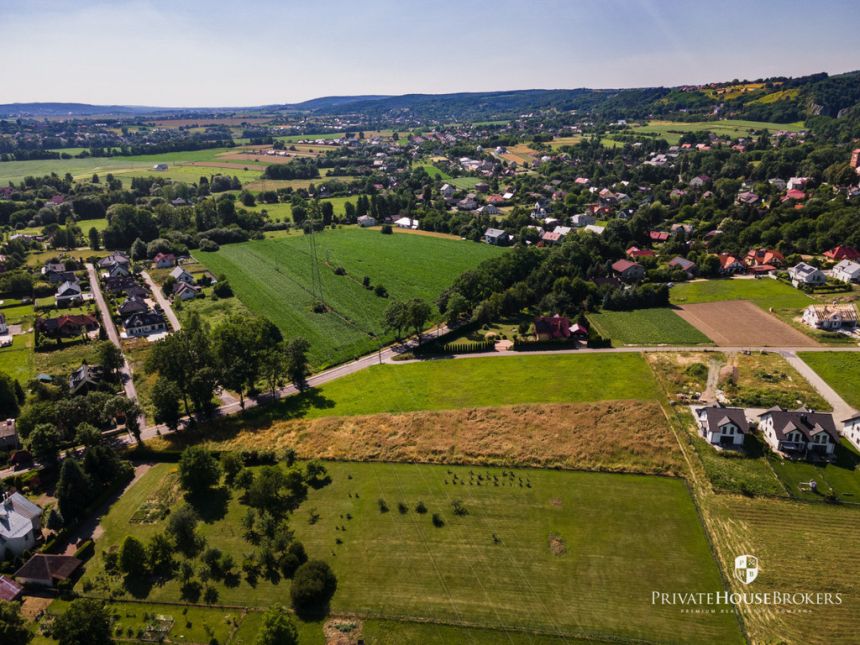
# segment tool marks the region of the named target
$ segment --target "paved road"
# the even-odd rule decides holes
[[[122,351],[119,334],[114,323],[110,310],[102,293],[96,269],[90,262],[85,264],[87,270],[92,291],[96,302],[101,312],[102,323],[111,342]],[[137,394],[132,375],[132,371],[129,363],[123,354],[123,366],[119,369],[121,379],[126,395],[130,400],[137,401]],[[140,427],[144,427],[147,421],[142,414],[139,420]]]
[[[157,285],[146,271],[142,271],[141,274],[148,286],[153,296],[164,312],[174,332],[179,331],[181,327],[180,321],[176,315],[169,300],[165,298],[160,287]]]

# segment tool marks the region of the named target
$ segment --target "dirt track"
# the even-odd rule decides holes
[[[819,345],[816,341],[767,313],[749,301],[734,300],[684,305],[677,312],[682,318],[701,331],[719,346],[806,347],[815,347]]]

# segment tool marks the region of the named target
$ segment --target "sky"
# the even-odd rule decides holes
[[[206,0],[0,0],[0,102],[65,102],[182,107],[246,106],[295,102],[328,95],[429,93],[545,88],[666,86],[781,75],[796,76],[823,71],[837,73],[860,69],[860,2],[853,0],[712,0],[451,0]]]

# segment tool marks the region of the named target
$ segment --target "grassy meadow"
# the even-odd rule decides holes
[[[589,314],[588,319],[601,335],[612,339],[615,344],[628,345],[656,345],[660,344],[677,345],[708,345],[713,344],[705,335],[677,315],[671,308],[650,308],[631,311],[605,311]]]
[[[381,341],[393,338],[381,328],[382,313],[393,299],[423,298],[431,303],[460,273],[503,251],[490,246],[417,235],[383,235],[375,232],[350,228],[326,231],[315,236],[323,297],[330,311],[315,314],[309,237],[298,233],[277,239],[225,245],[216,253],[197,253],[195,257],[216,275],[225,274],[239,299],[252,311],[266,316],[278,325],[287,337],[304,336],[311,344],[311,362],[316,367],[334,364],[377,349]],[[369,276],[372,286],[383,285],[390,296],[381,298],[362,286],[363,276]],[[346,275],[335,275],[334,270],[340,266],[346,269]]]
[[[834,389],[847,403],[855,408],[860,409],[860,353],[846,352],[803,352],[798,355],[806,363]]]
[[[770,309],[800,309],[814,302],[809,296],[790,286],[772,279],[719,279],[717,280],[702,280],[676,284],[670,291],[670,302],[674,305],[678,305],[733,300],[750,300],[766,311]]]
[[[293,516],[291,526],[311,557],[327,560],[338,576],[338,590],[332,602],[332,612],[374,619],[403,619],[419,622],[430,621],[563,636],[693,642],[740,642],[740,634],[731,612],[702,616],[693,622],[676,607],[652,607],[650,590],[699,586],[716,590],[724,587],[685,483],[676,479],[562,471],[328,462],[332,483],[311,492]],[[180,501],[171,464],[156,465],[114,505],[103,521],[104,533],[82,580],[98,581],[91,593],[129,595],[118,578],[101,576],[105,549],[120,542],[130,531],[144,540],[163,529],[163,521],[128,524],[139,509],[158,502],[168,508]],[[249,548],[241,533],[245,505],[225,491],[210,496],[202,503],[200,533],[239,561]],[[289,580],[259,579],[253,587],[243,578],[232,587],[214,580],[220,603],[259,609],[288,598]],[[174,579],[156,586],[134,585],[136,598],[158,603],[179,600],[179,582]],[[454,500],[460,500],[465,513],[453,513]],[[431,522],[432,514],[440,515],[440,527]],[[427,513],[414,510],[423,501]]]
[[[628,132],[663,138],[670,144],[677,144],[684,133],[708,131],[719,136],[734,138],[749,136],[754,131],[766,129],[772,132],[782,130],[796,132],[806,129],[802,123],[792,123],[788,124],[761,122],[741,120],[728,120],[693,122],[680,122],[660,120],[654,120],[645,125],[632,127]]]

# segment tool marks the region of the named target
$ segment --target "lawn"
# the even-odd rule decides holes
[[[698,616],[694,621],[677,608],[652,606],[652,589],[724,589],[686,485],[679,479],[560,471],[327,462],[332,484],[311,492],[289,523],[312,557],[328,560],[339,580],[332,606],[333,613],[355,613],[371,619],[401,618],[579,637],[695,642],[741,642],[737,625],[731,613]],[[156,466],[122,497],[103,520],[104,534],[82,580],[94,580],[100,574],[104,549],[120,542],[130,531],[145,540],[162,529],[163,522],[128,525],[136,510],[171,483],[172,464]],[[222,510],[218,503],[206,508],[200,533],[240,562],[249,545],[242,537],[241,521],[246,509],[233,495]],[[244,578],[234,587],[214,582],[221,603],[263,608],[275,601],[287,602],[289,582],[260,579],[251,587]],[[138,591],[153,603],[178,600],[179,584],[176,579]],[[453,513],[453,500],[461,500],[466,514]],[[444,525],[437,527],[430,520],[438,512]],[[429,512],[422,514],[414,509],[420,500]],[[391,510],[380,512],[380,498]]]
[[[860,409],[860,353],[846,352],[802,352],[798,356],[813,369],[820,376],[852,407]]]
[[[416,170],[422,167],[432,179],[435,179],[438,175],[441,180],[450,182],[452,178],[451,175],[444,170],[433,164],[426,162],[416,163],[412,165],[412,170]]]
[[[626,399],[651,400],[659,398],[659,391],[645,360],[637,353],[606,354],[513,356],[418,362],[400,365],[378,365],[352,375],[343,377],[312,391],[304,397],[291,397],[281,404],[293,413],[288,416],[302,416],[307,418],[495,406],[531,403],[563,403]]]
[[[860,505],[860,470],[857,469],[860,464],[860,456],[847,440],[843,439],[837,447],[837,457],[834,463],[814,464],[803,461],[791,461],[772,456],[770,460],[773,470],[785,486],[791,496],[806,500],[823,501],[830,495],[845,503]],[[813,493],[806,484],[814,479],[817,483],[817,489]]]
[[[311,361],[314,367],[335,364],[377,349],[381,343],[373,334],[388,342],[393,336],[384,332],[381,323],[383,313],[393,299],[422,298],[431,302],[464,271],[503,252],[491,246],[418,235],[389,235],[353,228],[340,228],[315,235],[323,298],[329,309],[326,313],[315,313],[309,236],[293,235],[267,240],[225,245],[216,253],[198,253],[194,256],[216,275],[225,274],[239,299],[252,311],[270,318],[289,337],[302,336],[311,343]],[[385,286],[390,297],[380,297],[362,286],[364,276],[369,277],[373,286]],[[344,267],[347,275],[336,275],[334,269]]]
[[[99,342],[81,342],[71,343],[67,342],[60,346],[53,347],[48,351],[40,351],[35,353],[35,359],[34,368],[36,373],[44,373],[56,376],[68,376],[70,372],[80,367],[83,362],[94,364],[98,362]]]
[[[0,372],[6,373],[19,381],[23,387],[34,375],[34,333],[31,331],[23,334],[14,335],[12,345],[8,347],[0,348]],[[22,305],[17,301],[9,300],[0,305],[0,310],[6,317],[7,325],[21,324],[23,330],[31,329],[34,322],[34,308],[32,304]]]
[[[802,309],[815,301],[802,292],[776,280],[768,279],[720,279],[718,280],[703,280],[677,284],[670,291],[670,300],[673,305],[679,305],[730,300],[750,300],[766,311],[770,309]]]
[[[283,203],[269,204],[258,202],[254,207],[242,207],[253,212],[266,212],[271,220],[292,221],[292,203]],[[335,216],[343,216],[345,213],[345,204],[350,201],[355,207],[359,195],[327,198],[319,201],[322,202],[328,202],[332,204]]]
[[[680,345],[713,344],[706,336],[681,318],[670,308],[650,308],[631,311],[605,311],[588,315],[588,319],[601,335],[612,339],[616,344],[629,345],[655,345],[659,344]]]

